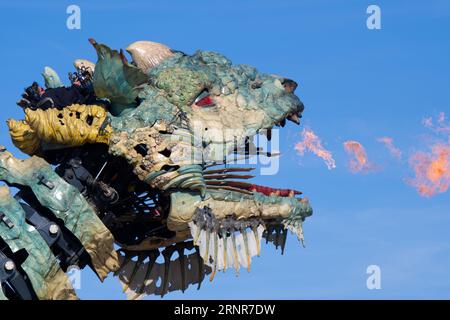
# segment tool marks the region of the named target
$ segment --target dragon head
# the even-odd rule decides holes
[[[117,51],[90,39],[97,52],[98,60],[95,65],[83,60],[93,71],[93,85],[96,97],[108,103],[107,111],[96,106],[71,106],[59,111],[27,110],[26,123],[10,122],[11,135],[19,147],[25,136],[31,141],[49,140],[71,146],[93,143],[106,143],[109,155],[126,160],[134,177],[156,196],[152,198],[164,225],[174,236],[161,242],[160,236],[149,236],[137,245],[127,245],[128,250],[144,250],[192,238],[204,262],[212,268],[213,272],[233,266],[237,269],[241,266],[250,268],[251,258],[260,253],[262,236],[280,245],[287,230],[291,230],[303,241],[302,222],[313,213],[308,200],[300,197],[300,192],[289,189],[275,189],[250,183],[252,167],[233,164],[256,155],[275,156],[254,145],[255,136],[263,132],[270,141],[273,126],[284,127],[287,119],[299,125],[304,105],[294,93],[297,84],[292,80],[278,76],[260,73],[253,67],[245,65],[234,65],[224,56],[214,52],[198,51],[192,55],[172,50],[164,45],[146,41],[135,42],[126,49],[133,60],[128,61],[123,51]],[[21,150],[40,150],[41,146],[25,147]],[[126,189],[129,193],[135,186],[130,185]],[[43,130],[50,125],[53,130]]]
[[[296,196],[301,193],[290,189],[279,190],[240,181],[253,177],[245,173],[251,169],[228,166],[216,169],[210,167],[228,164],[238,156],[243,158],[264,152],[252,144],[254,136],[264,131],[270,141],[273,126],[284,126],[287,119],[299,124],[299,119],[304,108],[299,98],[294,94],[297,84],[292,80],[277,76],[260,73],[254,68],[246,65],[234,65],[225,57],[215,52],[199,51],[192,55],[172,51],[163,45],[150,42],[136,42],[127,49],[133,59],[133,64],[128,63],[123,54],[93,42],[99,56],[94,77],[94,85],[97,95],[109,99],[112,104],[111,124],[114,132],[110,141],[110,152],[116,156],[124,157],[133,165],[135,174],[152,187],[170,193],[170,206],[167,224],[170,230],[180,232],[189,227],[195,243],[199,244],[204,261],[213,263],[217,269],[223,269],[225,258],[217,262],[217,250],[212,248],[214,241],[225,241],[235,230],[245,234],[246,227],[252,229],[257,243],[255,250],[248,249],[245,255],[259,254],[260,225],[280,224],[296,233],[302,241],[302,221],[313,212],[307,200]],[[108,88],[128,87],[109,83],[106,76],[120,64],[124,80],[130,89],[120,95],[121,99],[128,96],[128,100],[116,103],[117,99]],[[249,266],[249,261],[240,258],[240,264]],[[227,247],[224,242],[220,251]]]

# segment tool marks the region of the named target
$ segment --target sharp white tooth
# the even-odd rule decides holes
[[[209,256],[208,260],[214,263],[211,265],[213,266],[215,261],[217,261],[217,259],[215,257],[216,253],[215,240],[217,233],[213,232],[210,233],[210,237],[209,244],[210,242],[209,251]]]
[[[257,232],[259,239],[262,239],[263,234],[266,228],[265,229],[264,225],[260,224],[257,228]]]
[[[200,254],[204,261],[206,261],[206,233],[208,233],[204,230],[201,230],[201,232],[199,238],[198,243]]]
[[[201,232],[201,228],[197,227],[197,226],[194,222],[190,222],[189,225],[191,232],[192,237],[193,235],[193,241],[194,245],[196,245],[198,244],[198,240]]]
[[[201,287],[202,282],[204,277],[204,262],[202,258],[201,257],[199,249],[196,246],[195,251],[195,259],[197,263],[192,266],[196,266],[193,268],[197,268],[197,274],[198,284],[197,289],[198,291]]]
[[[224,245],[224,241],[225,241],[224,237],[220,237],[222,238],[218,238],[218,264],[217,264],[219,272],[221,270],[226,270],[226,246]]]
[[[246,252],[245,245],[242,233],[239,232],[236,237],[236,240],[238,244],[238,253],[240,265],[244,268],[248,268],[247,257]]]
[[[299,230],[299,238],[301,242],[303,247],[305,247],[305,240],[303,230],[301,222],[298,228]]]
[[[227,256],[227,266],[232,267],[233,267],[234,263],[233,245],[232,238],[231,236],[226,238],[226,243],[225,241],[226,246]]]
[[[260,256],[261,244],[261,238],[259,238],[258,234],[258,230],[257,228],[253,228],[252,227],[251,232],[253,236],[254,237],[250,237],[251,239],[255,241],[256,251],[255,255]]]
[[[252,256],[251,255],[249,243],[248,234],[245,229],[244,231],[243,229],[242,236],[243,236],[245,253],[247,261],[247,271],[250,272],[251,264],[251,260]]]
[[[252,258],[255,256],[259,255],[258,252],[258,246],[256,238],[257,236],[251,229],[249,233],[247,233],[247,236],[248,246],[250,257]]]
[[[218,236],[217,232],[213,232],[212,234],[213,240],[213,250],[212,248],[213,255],[213,270],[210,277],[210,281],[212,281],[214,278],[218,268],[218,255],[219,250],[218,245]]]
[[[210,263],[210,258],[209,260],[211,250],[210,249],[210,235],[211,235],[209,231],[207,229],[205,232],[206,234],[205,247],[206,249],[204,257],[203,255],[204,261],[208,266]]]
[[[239,260],[238,245],[237,238],[234,232],[233,231],[232,236],[231,243],[233,255],[233,260],[235,269],[237,274],[239,274]]]
[[[297,225],[287,224],[284,226],[288,229],[297,236],[297,237],[304,247],[305,247],[305,241],[302,227],[302,223],[298,223]]]

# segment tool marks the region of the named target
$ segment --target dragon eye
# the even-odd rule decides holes
[[[215,104],[208,91],[209,90],[205,90],[200,93],[200,94],[195,100],[195,105],[199,107],[205,107],[214,106]]]

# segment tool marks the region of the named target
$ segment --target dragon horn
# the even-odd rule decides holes
[[[142,71],[147,74],[149,70],[153,68],[167,58],[173,56],[172,50],[168,47],[162,44],[154,42],[148,41],[138,41],[133,43],[126,48],[126,51],[132,56],[133,60],[137,66]]]

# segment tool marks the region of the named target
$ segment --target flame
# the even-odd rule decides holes
[[[350,140],[343,143],[345,151],[352,157],[350,160],[349,165],[350,171],[354,173],[371,171],[373,169],[373,165],[369,161],[365,150],[363,146],[359,142]]]
[[[446,116],[444,112],[440,112],[437,117],[436,122],[435,124],[432,117],[424,118],[422,122],[425,127],[429,128],[435,132],[438,133],[445,134],[449,134],[450,132],[450,125],[446,123]]]
[[[409,161],[411,166],[415,172],[415,178],[408,180],[408,183],[416,188],[419,194],[426,197],[430,197],[438,193],[444,193],[449,188],[450,182],[450,144],[447,144],[440,142],[433,145],[430,153],[417,152],[411,156]]]
[[[330,151],[326,150],[322,145],[320,138],[309,128],[304,128],[301,134],[303,140],[296,144],[295,148],[300,155],[304,155],[305,151],[308,150],[313,153],[317,156],[323,159],[329,170],[336,168],[335,160],[334,160],[332,155]]]
[[[377,141],[383,144],[387,148],[391,155],[398,159],[401,159],[402,154],[401,150],[396,147],[393,142],[393,138],[389,137],[381,137],[377,139]]]

